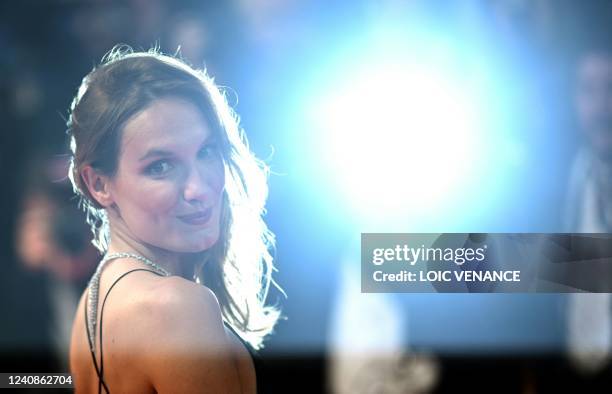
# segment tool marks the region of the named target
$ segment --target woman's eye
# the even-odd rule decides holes
[[[218,153],[218,149],[216,144],[211,144],[204,146],[200,151],[198,155],[201,158],[210,158],[215,157]]]
[[[156,162],[155,162],[149,166],[146,170],[147,174],[155,176],[159,176],[164,174],[170,170],[172,169],[172,165],[167,161],[165,160],[161,160]]]

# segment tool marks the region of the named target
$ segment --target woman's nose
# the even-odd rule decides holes
[[[184,186],[184,199],[187,201],[206,201],[210,197],[211,189],[210,185],[207,181],[207,177],[204,171],[200,170],[196,168],[192,168],[187,175]]]

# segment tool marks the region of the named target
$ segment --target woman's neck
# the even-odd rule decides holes
[[[119,232],[115,232],[111,231],[111,239],[107,253],[134,253],[150,260],[167,271],[172,275],[183,277],[187,277],[183,263],[180,254],[174,252],[170,252],[162,249],[146,245],[142,243],[125,236]]]

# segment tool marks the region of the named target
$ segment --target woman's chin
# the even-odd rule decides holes
[[[188,245],[184,245],[181,252],[186,253],[198,253],[203,252],[209,249],[215,245],[218,241],[218,237],[206,237],[198,241]]]
[[[149,241],[148,244],[152,245],[170,252],[179,253],[197,253],[206,251],[215,245],[219,241],[219,231],[211,231],[206,233],[185,233],[177,234],[165,239],[159,239],[154,242]]]

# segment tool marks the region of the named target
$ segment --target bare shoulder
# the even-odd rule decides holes
[[[124,315],[130,316],[132,321],[136,322],[141,330],[151,334],[141,339],[145,341],[154,340],[158,347],[180,345],[180,341],[184,341],[191,349],[207,339],[223,343],[223,323],[219,303],[214,293],[206,287],[186,280],[181,277],[173,277],[158,279],[149,287],[123,311]]]
[[[220,313],[219,303],[214,293],[208,288],[204,286],[184,279],[176,276],[156,280],[153,285],[148,288],[146,300],[140,300],[148,303],[150,307],[155,308],[157,312],[162,312],[165,314],[179,314],[193,312],[197,311],[199,315],[218,312]]]
[[[178,277],[170,277],[156,282],[145,294],[147,298],[134,303],[130,314],[137,319],[132,319],[138,327],[134,327],[133,333],[139,333],[142,350],[139,355],[141,364],[146,371],[153,385],[158,392],[198,392],[204,387],[215,388],[210,392],[232,392],[240,389],[238,382],[238,373],[234,364],[231,345],[226,335],[217,298],[211,290],[203,286]]]

